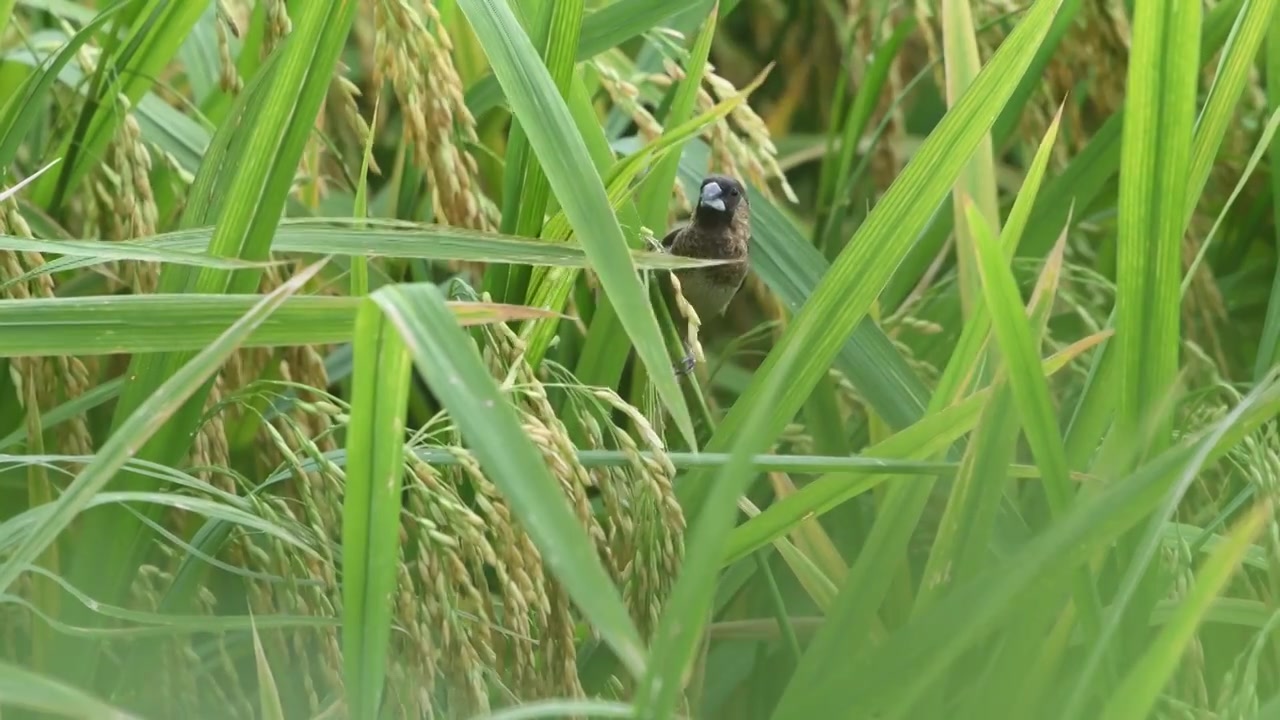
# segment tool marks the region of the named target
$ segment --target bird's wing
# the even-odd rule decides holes
[[[678,227],[668,232],[661,241],[661,245],[664,250],[669,252],[677,236],[684,227]]]

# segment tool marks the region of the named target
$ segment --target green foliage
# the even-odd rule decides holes
[[[1280,582],[1280,252],[1277,244],[1280,23],[1276,0],[982,3],[791,3],[505,0],[0,2],[0,712],[17,717],[522,718],[1140,718],[1280,716],[1280,656],[1274,645]],[[695,373],[673,372],[678,326],[657,274],[707,263],[664,254],[652,242],[688,218],[700,179],[713,170],[743,179],[752,213],[751,277],[723,318],[701,318]]]

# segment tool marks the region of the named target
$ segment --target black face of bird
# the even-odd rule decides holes
[[[745,191],[739,182],[729,177],[713,175],[703,180],[695,213],[695,223],[703,227],[723,227],[729,224],[740,205],[747,202]]]

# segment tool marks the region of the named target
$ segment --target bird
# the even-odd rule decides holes
[[[661,241],[662,249],[668,253],[689,258],[727,260],[731,262],[709,266],[674,271],[683,295],[703,323],[721,315],[742,285],[748,272],[752,238],[749,201],[743,185],[735,179],[724,175],[713,174],[704,178],[700,185],[697,203],[690,222],[669,232]],[[692,370],[694,362],[687,340],[683,340],[685,356],[675,364],[676,374],[686,374]],[[673,319],[680,316],[673,312]]]

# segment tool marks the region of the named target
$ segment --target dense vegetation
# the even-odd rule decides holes
[[[1280,19],[1275,0],[959,0],[779,2],[775,0],[0,0],[0,589],[0,708],[7,717],[267,718],[672,717],[721,718],[1280,718],[1280,251],[1280,145]],[[723,317],[696,318],[663,278],[701,262],[660,252],[654,241],[689,216],[701,178],[716,171],[748,185],[753,231],[751,274]],[[689,320],[699,363],[691,376],[672,371]]]

